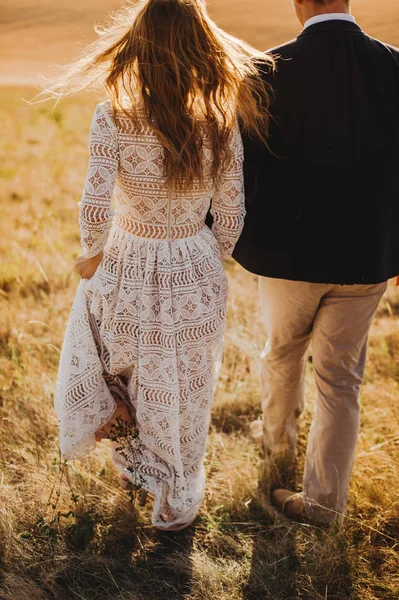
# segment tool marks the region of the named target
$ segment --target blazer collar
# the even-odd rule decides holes
[[[309,35],[316,33],[325,32],[342,32],[363,33],[362,29],[355,23],[347,21],[336,19],[338,20],[330,20],[315,24],[309,26],[301,32],[298,37]]]

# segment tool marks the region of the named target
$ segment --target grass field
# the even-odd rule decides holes
[[[208,482],[205,502],[195,526],[183,533],[169,536],[154,532],[149,521],[151,507],[139,510],[133,497],[120,491],[106,443],[84,462],[65,463],[59,457],[57,421],[52,408],[52,397],[64,328],[78,281],[73,260],[80,250],[76,207],[85,177],[88,129],[95,100],[85,97],[70,98],[54,111],[50,105],[29,105],[20,99],[33,97],[31,88],[1,87],[0,92],[0,209],[0,600],[398,600],[399,596],[399,291],[392,286],[382,302],[371,335],[366,377],[362,392],[362,429],[350,494],[349,511],[342,530],[327,531],[309,525],[292,523],[277,514],[268,501],[270,488],[281,481],[275,465],[265,460],[249,438],[249,423],[259,415],[258,356],[264,342],[256,302],[256,280],[232,262],[226,264],[230,281],[228,324],[223,370],[214,405],[206,466]],[[300,426],[300,453],[294,485],[299,489],[305,448],[315,391],[309,362],[307,407]],[[386,29],[384,39],[396,44],[397,29],[389,16],[399,12],[389,0],[379,3],[375,29],[384,21]],[[259,15],[249,10],[250,4],[231,2],[230,27],[242,25],[241,6],[246,6],[249,23],[259,22],[252,35],[261,31]],[[88,13],[89,2],[70,0],[60,5],[97,18],[108,2],[97,2],[95,11]],[[363,21],[372,20],[371,0],[357,1]],[[12,12],[17,6],[32,4],[18,0],[1,15],[13,28]],[[215,16],[222,16],[222,2],[210,4]],[[279,0],[282,15],[289,13],[289,1]],[[265,15],[274,2],[263,2],[259,14]],[[41,0],[34,6],[44,10],[51,3]],[[38,60],[46,63],[43,47]],[[0,46],[0,63],[4,62],[4,51]],[[279,32],[281,42],[285,34],[284,26]]]

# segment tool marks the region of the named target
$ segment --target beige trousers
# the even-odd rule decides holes
[[[387,287],[387,282],[371,285],[349,285],[319,284],[260,277],[259,284],[261,310],[268,340],[262,355],[262,399],[265,445],[275,454],[293,452],[296,444],[296,421],[304,406],[305,379],[308,349],[312,339],[313,369],[317,387],[317,399],[307,447],[303,493],[308,516],[322,522],[331,522],[345,511],[360,422],[359,392],[364,373],[369,329],[381,298]]]

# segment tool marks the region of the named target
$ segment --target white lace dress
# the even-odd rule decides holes
[[[122,454],[114,444],[113,458],[118,467],[135,483],[155,496],[153,524],[166,529],[190,521],[198,511],[204,495],[204,460],[212,399],[221,360],[227,296],[227,281],[221,258],[231,254],[242,229],[244,219],[243,164],[242,140],[237,126],[230,141],[234,159],[213,185],[210,175],[212,152],[204,146],[205,187],[197,184],[182,198],[168,193],[164,174],[164,151],[156,135],[143,118],[136,124],[122,112],[115,117],[109,101],[96,107],[90,134],[90,160],[86,185],[80,205],[80,225],[84,252],[89,258],[104,250],[104,256],[94,276],[80,283],[69,320],[63,346],[55,397],[55,408],[60,421],[61,451],[67,459],[81,458],[95,446],[95,434],[110,418],[115,408],[115,396],[132,406],[137,434],[126,439]],[[212,199],[214,224],[212,232],[204,223]],[[115,212],[110,208],[113,192],[116,206]],[[161,515],[169,516],[166,524]]]

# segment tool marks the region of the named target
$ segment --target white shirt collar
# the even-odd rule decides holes
[[[352,15],[345,13],[326,13],[319,15],[315,16],[307,20],[304,25],[304,29],[312,25],[323,22],[327,21],[336,20],[340,20],[347,21],[352,23],[356,23],[355,19]]]

